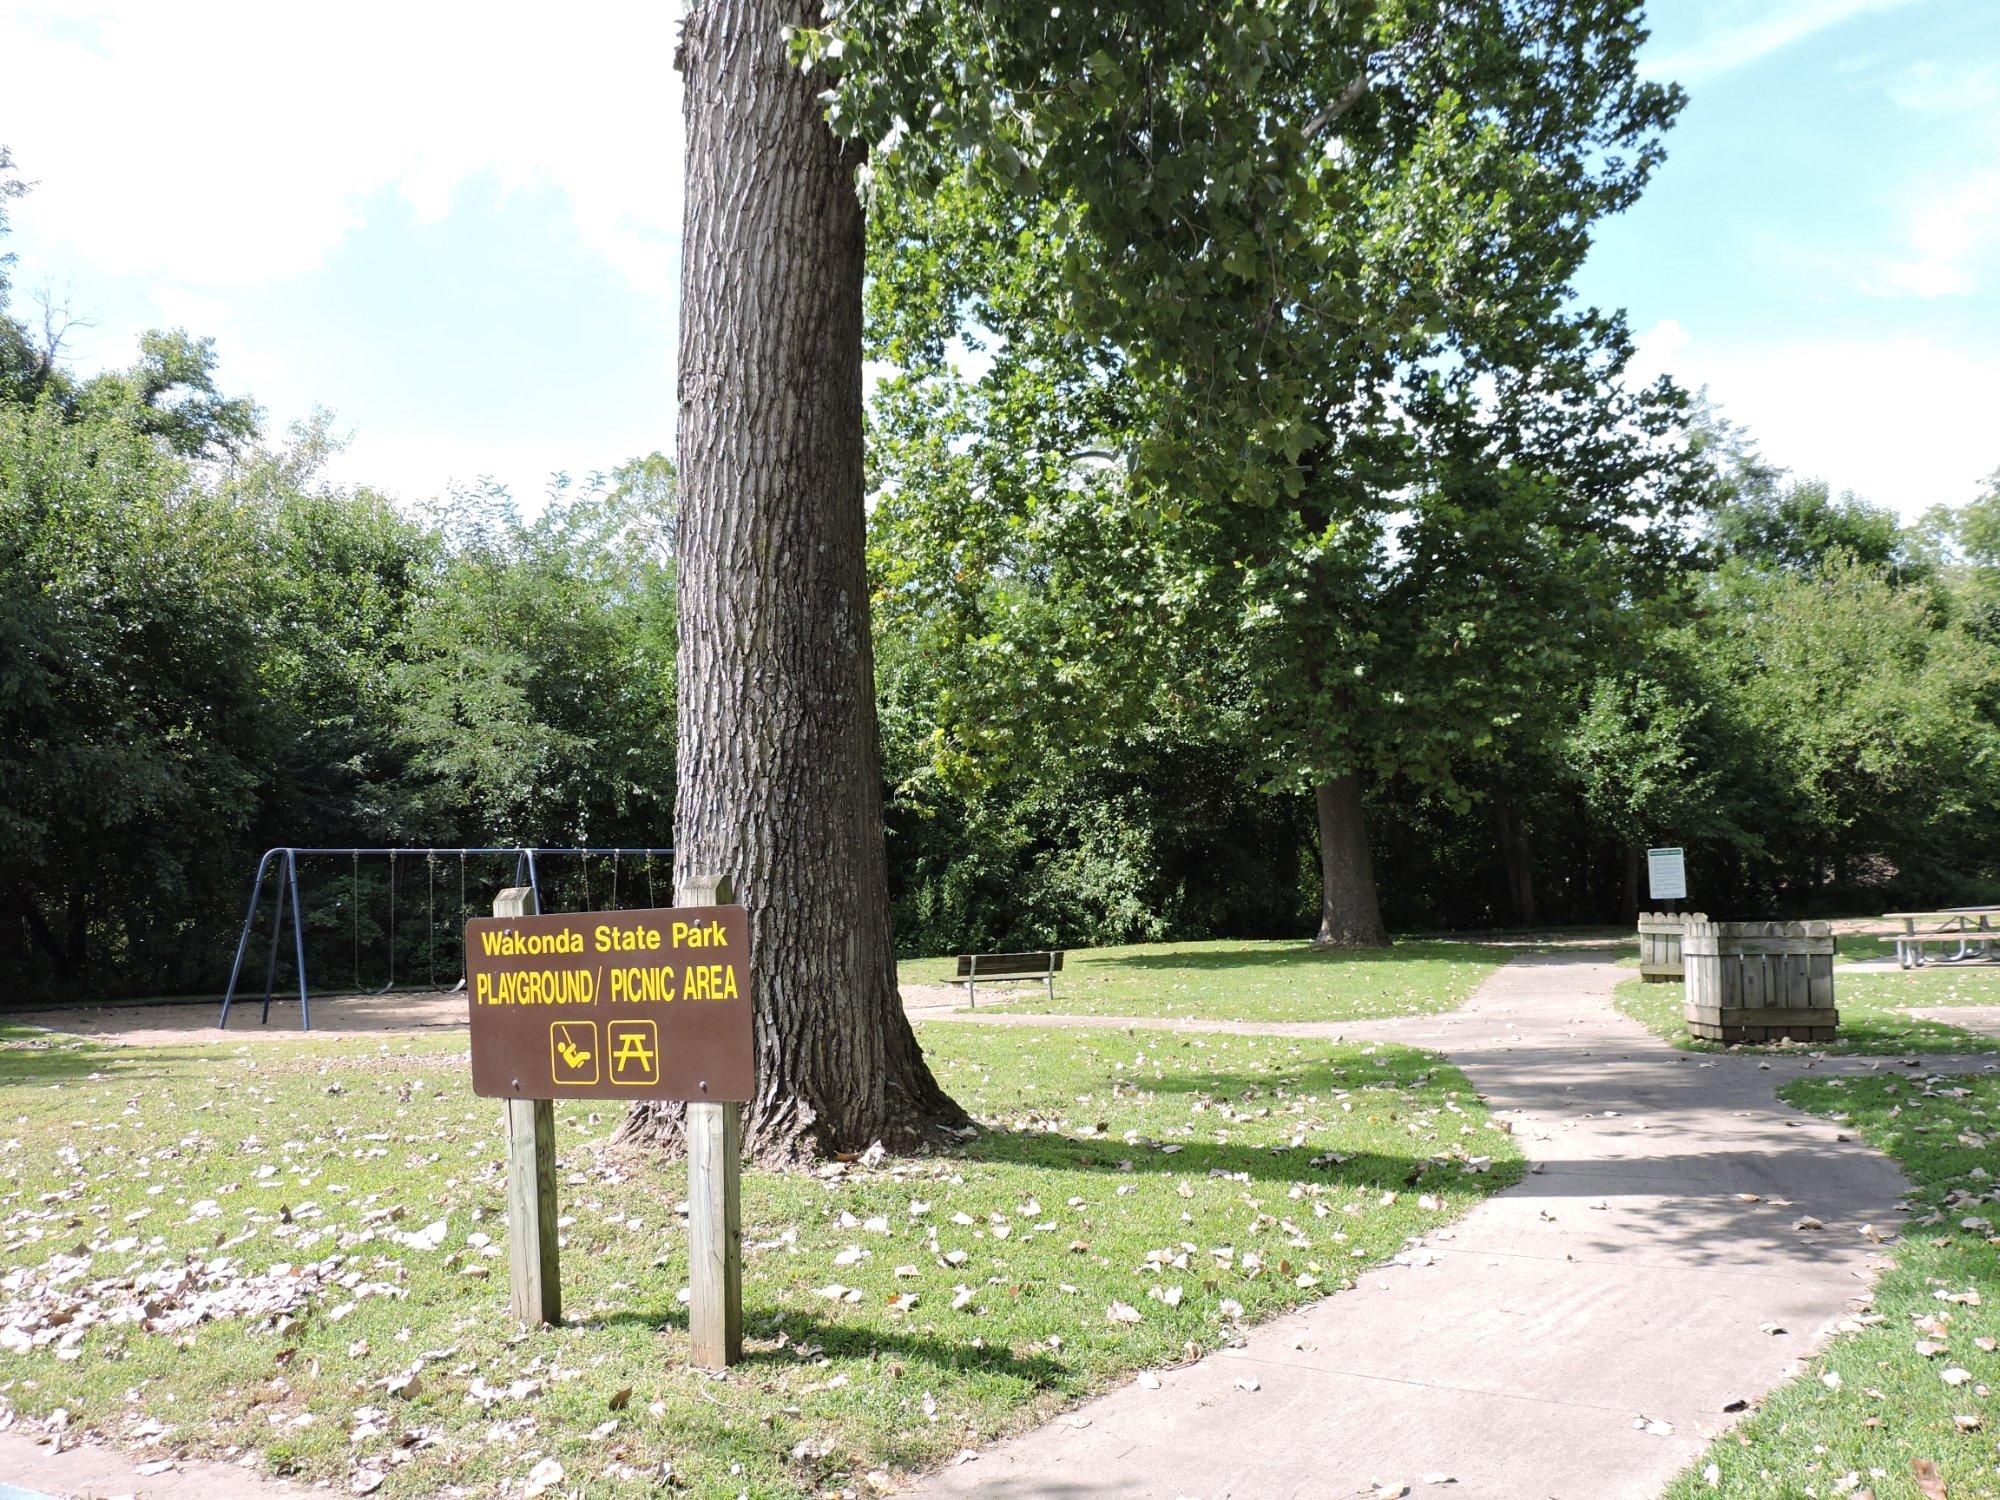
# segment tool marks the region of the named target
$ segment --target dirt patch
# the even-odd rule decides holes
[[[303,1032],[296,1000],[274,1004],[268,1025],[260,1023],[261,999],[233,1005],[227,1029],[219,1028],[220,1003],[58,1007],[8,1015],[9,1021],[113,1044],[139,1046],[181,1045],[191,1041],[289,1042],[305,1037],[364,1033],[419,1035],[468,1027],[465,996],[456,992],[416,991],[317,997],[311,1001],[312,1031]]]

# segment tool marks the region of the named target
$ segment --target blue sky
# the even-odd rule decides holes
[[[0,0],[0,55],[10,60],[0,130],[37,190],[14,209],[21,300],[46,289],[88,321],[66,346],[78,369],[125,361],[141,328],[175,324],[218,338],[225,385],[257,396],[276,428],[322,405],[352,437],[338,472],[415,498],[488,475],[533,498],[553,471],[584,474],[670,443],[681,138],[670,7],[580,3],[561,8],[490,5],[477,12],[363,0],[340,9],[262,4]],[[1992,0],[1656,0],[1646,66],[1691,91],[1665,166],[1639,207],[1604,229],[1581,284],[1588,299],[1629,309],[1644,365],[1706,386],[1776,461],[1906,511],[1965,500],[2000,462],[2000,4]]]

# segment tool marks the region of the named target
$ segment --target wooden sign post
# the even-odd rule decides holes
[[[531,1326],[560,1324],[561,1308],[553,1100],[509,1097],[503,1101],[507,1146],[506,1210],[511,1312],[518,1323]],[[502,889],[493,904],[496,919],[538,915],[532,886]]]
[[[684,1124],[689,1180],[690,1324],[693,1363],[708,1368],[724,1368],[740,1362],[742,1350],[741,1241],[740,1220],[741,1115],[739,1103],[690,1099]],[[733,892],[725,877],[696,878],[675,892],[677,904],[695,907],[730,906]]]
[[[747,912],[732,903],[726,880],[696,878],[682,888],[688,904],[669,909],[539,915],[525,887],[502,892],[493,917],[466,923],[466,971],[474,1092],[505,1100],[508,1148],[507,1202],[511,1308],[524,1324],[556,1324],[560,1319],[553,1101],[558,1098],[685,1101],[689,1169],[690,1323],[694,1362],[713,1368],[741,1359],[740,1103],[754,1097],[753,1014]]]

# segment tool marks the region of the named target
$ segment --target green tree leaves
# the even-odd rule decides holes
[[[134,400],[70,407],[48,393],[29,406],[0,404],[0,867],[0,895],[19,943],[0,944],[0,967],[16,990],[47,982],[210,988],[220,977],[256,850],[269,844],[663,843],[672,824],[674,608],[669,533],[672,469],[656,456],[559,495],[530,523],[495,496],[469,497],[415,519],[372,492],[333,488],[321,475],[331,444],[324,417],[298,430],[282,448],[249,447],[223,467],[192,463]],[[308,918],[356,923],[351,905],[324,914],[308,891]]]

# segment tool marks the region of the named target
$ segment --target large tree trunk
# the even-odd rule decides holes
[[[679,747],[675,828],[677,884],[707,874],[727,876],[750,913],[758,1083],[744,1131],[753,1153],[766,1160],[938,1142],[967,1118],[934,1081],[900,1005],[892,950],[864,542],[861,339],[864,222],[853,179],[859,157],[836,142],[815,96],[821,85],[788,62],[782,31],[820,19],[812,0],[702,0],[685,19],[679,64],[685,76],[687,142],[679,378]],[[638,1108],[624,1134],[669,1142],[678,1137],[681,1109]]]
[[[1527,827],[1503,798],[1495,804],[1498,833],[1513,922],[1522,926],[1533,926],[1539,921],[1534,882],[1531,841]]]
[[[1350,774],[1320,784],[1316,790],[1323,886],[1321,923],[1315,942],[1324,946],[1381,947],[1388,943],[1380,913],[1366,831],[1360,783],[1357,775]]]

